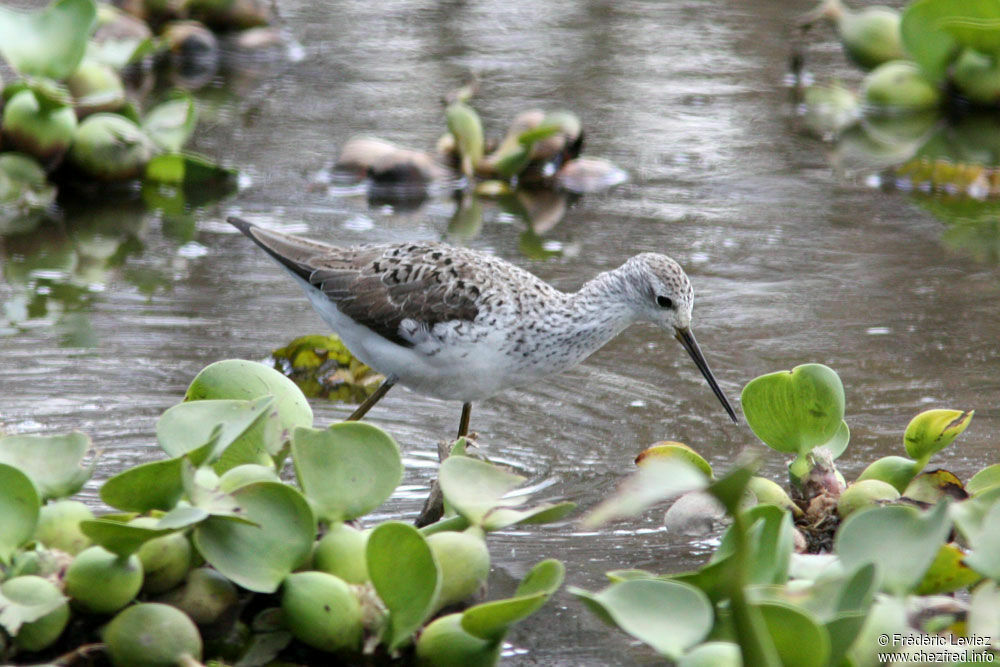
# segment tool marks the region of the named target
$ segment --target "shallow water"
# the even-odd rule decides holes
[[[153,424],[202,366],[222,358],[262,359],[295,336],[326,331],[297,288],[269,259],[220,220],[232,213],[341,243],[441,238],[496,253],[569,290],[640,251],[666,252],[686,266],[696,290],[695,332],[722,386],[735,403],[742,385],[757,375],[807,362],[828,363],[844,379],[852,444],[839,463],[849,480],[877,456],[902,453],[902,432],[911,416],[928,407],[975,408],[977,416],[957,444],[934,459],[963,478],[998,459],[993,434],[1000,430],[1000,268],[977,260],[981,253],[949,243],[945,226],[901,192],[884,192],[834,174],[821,143],[796,131],[784,82],[789,53],[787,24],[808,2],[698,2],[308,3],[281,2],[284,25],[305,50],[301,63],[282,62],[220,81],[198,93],[203,117],[194,148],[241,168],[242,192],[189,218],[161,219],[136,203],[66,208],[64,222],[25,238],[0,239],[5,266],[0,301],[14,304],[26,288],[15,275],[43,252],[48,270],[30,281],[51,282],[44,317],[36,291],[30,324],[0,338],[0,423],[13,432],[86,431],[102,452],[96,482],[138,462],[158,458]],[[578,368],[540,385],[513,390],[475,406],[472,417],[486,455],[519,468],[542,488],[537,496],[593,506],[614,489],[644,446],[663,438],[689,443],[722,469],[754,438],[745,425],[733,427],[681,347],[657,329],[636,326]],[[534,106],[574,109],[588,130],[585,154],[608,158],[630,171],[629,184],[570,202],[565,218],[536,238],[520,220],[487,203],[481,228],[448,228],[456,204],[444,198],[405,212],[316,186],[318,176],[348,137],[366,132],[418,148],[431,148],[444,127],[440,96],[460,83],[471,69],[483,82],[475,104],[492,134],[499,134],[517,111]],[[508,593],[532,564],[551,555],[565,560],[568,584],[600,588],[604,571],[627,566],[674,572],[701,561],[710,548],[658,529],[662,512],[655,511],[595,533],[583,533],[571,522],[492,535],[494,594]],[[637,664],[655,660],[560,593],[542,612],[510,633],[510,664]],[[434,445],[457,427],[459,407],[396,389],[369,416],[400,440],[408,463],[404,486],[376,518],[415,516],[435,470]],[[832,42],[811,49],[810,64],[821,75],[855,77]],[[317,425],[344,418],[351,407],[314,402]],[[765,469],[781,480],[782,458],[770,452]],[[555,257],[531,260],[523,249],[541,244]],[[77,275],[77,288],[66,288],[65,274]]]

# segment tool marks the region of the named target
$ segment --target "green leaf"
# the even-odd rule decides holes
[[[677,663],[677,667],[743,667],[742,653],[738,644],[726,641],[711,641],[696,646],[683,655]]]
[[[11,558],[18,548],[33,537],[38,519],[41,501],[31,479],[18,469],[9,465],[0,463],[0,564],[8,564]]]
[[[820,364],[805,364],[788,371],[781,371],[761,376],[753,380],[744,387],[741,398],[744,414],[754,434],[770,447],[778,451],[803,455],[815,447],[825,445],[837,436],[844,417],[845,403],[843,387],[839,377],[832,369]]]
[[[746,459],[741,461],[737,461],[737,465],[721,478],[713,482],[705,490],[720,501],[730,516],[734,515],[739,511],[750,482],[759,464],[758,459]]]
[[[196,401],[210,399],[255,400],[267,395],[275,396],[282,431],[281,435],[282,441],[290,440],[294,428],[299,426],[312,427],[313,413],[306,398],[293,382],[276,370],[260,363],[237,359],[216,362],[202,369],[190,384],[185,395],[185,401]]]
[[[784,602],[766,602],[756,605],[762,617],[784,667],[822,667],[826,665],[830,654],[830,637],[825,627],[811,614],[800,608]]]
[[[455,138],[462,165],[462,171],[465,176],[471,177],[475,167],[483,157],[484,145],[483,130],[480,118],[474,109],[460,102],[455,102],[446,109],[446,120],[449,130]]]
[[[959,533],[964,537],[967,542],[972,542],[983,528],[985,517],[994,505],[1000,501],[1000,486],[982,492],[976,496],[961,502],[952,504],[950,508],[950,514]]]
[[[194,100],[188,93],[181,91],[174,91],[168,100],[151,109],[143,118],[142,127],[146,133],[161,150],[170,153],[178,153],[191,136],[197,123],[197,115]]]
[[[979,586],[972,592],[969,602],[969,608],[966,629],[966,637],[997,637],[997,628],[1000,628],[1000,586],[994,581],[988,581]]]
[[[662,441],[653,444],[638,455],[635,460],[636,465],[641,465],[651,458],[663,458],[678,457],[697,468],[709,478],[714,478],[714,473],[710,464],[692,448],[680,442]]]
[[[249,525],[212,516],[197,525],[193,533],[194,543],[202,557],[217,570],[235,583],[254,592],[274,593],[288,574],[302,565],[309,555],[316,535],[316,521],[306,499],[297,491],[288,485],[272,482],[258,482],[237,489],[232,494],[244,509],[247,517],[258,525]]]
[[[958,477],[949,471],[941,469],[920,473],[908,484],[902,495],[909,499],[930,504],[934,504],[945,497],[960,500],[966,499],[968,495]]]
[[[390,521],[379,525],[370,534],[366,549],[366,558],[369,575],[377,593],[390,613],[386,644],[390,652],[406,642],[432,613],[440,584],[440,570],[429,547],[420,532],[411,526],[400,522]]]
[[[882,590],[892,594],[903,595],[913,591],[917,587],[935,558],[951,527],[947,504],[941,503],[923,514],[912,507],[899,505],[878,507],[853,513],[841,525],[835,538],[835,551],[846,568],[853,568],[865,563],[873,563],[878,567]]]
[[[910,482],[922,467],[917,462],[905,457],[897,456],[885,456],[871,463],[859,476],[856,481],[861,481],[872,479],[883,481],[893,486],[902,494]]]
[[[518,510],[507,508],[497,508],[488,513],[481,527],[487,532],[499,530],[510,526],[522,524],[541,524],[559,521],[576,508],[576,503],[567,501],[553,504],[547,503],[525,510]]]
[[[790,513],[776,506],[765,504],[752,507],[743,513],[747,523],[750,552],[747,560],[749,564],[745,575],[747,584],[782,584],[787,581],[791,557],[794,547],[794,529]],[[735,540],[734,527],[729,527],[711,561],[719,561],[735,551]]]
[[[176,507],[160,518],[156,528],[169,529],[179,529],[188,527],[197,524],[213,515],[203,508],[186,505]]]
[[[336,423],[324,431],[302,427],[295,429],[292,439],[292,455],[297,477],[306,496],[313,504],[321,520],[331,523],[350,520],[369,513],[388,499],[402,478],[403,470],[399,448],[394,439],[381,429],[373,425],[357,421]]]
[[[66,497],[75,494],[90,477],[94,464],[82,469],[80,465],[91,444],[89,437],[77,430],[67,434],[55,435],[13,435],[0,437],[0,463],[6,463],[19,469],[31,479],[43,500]]]
[[[543,606],[561,585],[565,574],[565,568],[559,560],[549,559],[536,564],[519,585],[514,597],[475,605],[464,612],[462,618],[462,628],[470,634],[485,640],[501,641],[510,626],[530,616]]]
[[[845,656],[857,639],[867,619],[867,612],[847,612],[839,615],[835,618],[825,623],[824,627],[829,638],[830,646],[830,655],[828,665],[843,665]]]
[[[138,551],[141,546],[150,540],[174,531],[167,529],[152,529],[123,523],[119,521],[103,519],[81,521],[79,525],[81,531],[93,541],[111,552],[123,557],[127,557]]]
[[[96,5],[94,0],[57,0],[43,10],[26,12],[0,7],[0,52],[12,67],[22,74],[61,80],[69,76],[77,67],[83,57],[96,16]]]
[[[7,580],[0,588],[0,624],[12,637],[16,637],[22,625],[34,622],[48,615],[54,611],[67,604],[68,598],[61,594],[58,588],[46,579],[30,575],[30,579],[15,577]],[[65,612],[67,619],[69,614]]]
[[[974,414],[974,410],[964,412],[956,410],[935,409],[923,412],[914,417],[907,426],[904,436],[904,442],[907,454],[912,458],[921,461],[926,461],[931,456],[950,444],[960,434],[965,430]]]
[[[439,481],[445,500],[461,515],[474,525],[482,525],[485,518],[494,508],[501,506],[508,507],[523,504],[527,499],[524,495],[506,499],[504,496],[518,487],[525,481],[524,477],[503,470],[489,463],[462,456],[451,456],[441,463],[439,474]]]
[[[705,594],[692,586],[674,581],[638,579],[615,584],[596,594],[577,588],[568,588],[569,592],[581,600],[602,619],[611,622],[625,632],[649,645],[662,655],[676,661],[688,649],[704,640],[713,626],[713,608]]]
[[[937,555],[915,591],[916,595],[935,595],[967,589],[982,579],[981,575],[971,568],[964,560],[966,555],[956,544],[951,543],[941,545]]]
[[[965,490],[972,496],[977,496],[985,491],[1000,487],[1000,464],[994,464],[978,471],[965,485]]]
[[[212,400],[190,401],[173,406],[161,415],[156,427],[157,439],[162,449],[172,457],[179,457],[198,449],[217,435],[213,432],[218,424],[222,424],[222,432],[218,434],[215,446],[207,458],[208,462],[216,461],[229,446],[248,433],[274,409],[276,400],[271,396],[266,396],[253,400]],[[266,447],[272,443],[259,442],[263,437],[252,442],[266,452]]]
[[[638,471],[623,482],[613,496],[609,497],[583,518],[582,524],[587,527],[596,527],[616,518],[633,516],[660,502],[692,491],[705,489],[709,481],[702,471],[679,458],[670,457],[665,459],[652,458],[641,466]]]
[[[831,451],[831,459],[836,459],[845,451],[850,439],[850,431],[846,421],[842,420],[833,438],[822,445]]]
[[[236,170],[220,166],[208,158],[190,153],[171,152],[156,156],[147,163],[144,177],[146,181],[170,185],[218,189],[218,196],[227,192],[235,181],[237,174]]]
[[[184,494],[181,473],[183,459],[176,458],[142,464],[126,470],[108,479],[100,489],[100,498],[110,506],[125,511],[144,513],[154,510],[170,511]]]
[[[994,580],[1000,580],[1000,531],[995,529],[1000,523],[1000,503],[996,503],[986,514],[983,521],[984,527],[972,541],[972,553],[964,558],[965,564],[980,574]]]
[[[1000,6],[995,2],[990,2],[986,9],[994,14],[993,18],[983,18],[971,16],[958,16],[946,17],[939,22],[939,26],[946,32],[952,36],[959,45],[987,54],[995,54],[1000,53]]]

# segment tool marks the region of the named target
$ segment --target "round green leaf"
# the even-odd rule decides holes
[[[110,506],[123,511],[133,511],[143,514],[155,509],[169,512],[183,496],[183,486],[181,472],[183,459],[176,458],[141,464],[112,477],[105,482],[100,491],[100,498]]]
[[[978,471],[966,484],[965,489],[972,496],[976,496],[983,492],[1000,486],[1000,464],[994,464]]]
[[[316,521],[307,501],[297,490],[285,484],[273,482],[257,482],[240,488],[232,493],[246,517],[257,525],[251,525],[214,516],[208,518],[197,525],[193,533],[195,546],[208,563],[236,584],[255,592],[273,593],[289,573],[301,565],[310,553],[316,533]]]
[[[418,530],[404,523],[391,521],[378,525],[369,536],[366,551],[366,558],[369,575],[379,597],[389,611],[389,624],[386,637],[388,648],[391,652],[407,641],[432,613],[440,585],[440,571],[429,546]]]
[[[197,118],[196,110],[193,98],[185,92],[177,91],[166,101],[151,109],[143,118],[142,127],[146,133],[163,151],[178,153],[190,137],[194,130]]]
[[[907,454],[914,459],[926,461],[932,455],[947,446],[960,434],[965,430],[975,412],[943,409],[935,409],[923,412],[914,417],[907,426],[904,436],[904,442]]]
[[[947,504],[941,503],[923,514],[911,506],[896,505],[879,507],[852,513],[841,525],[835,538],[835,550],[845,568],[853,568],[865,563],[874,563],[879,570],[882,591],[903,596],[915,589],[934,560],[951,527]]]
[[[43,499],[63,498],[75,494],[90,477],[93,467],[81,468],[81,463],[91,443],[89,437],[77,430],[67,434],[53,435],[12,435],[0,437],[0,462],[16,467],[30,478]]]
[[[996,531],[996,526],[1000,525],[1000,503],[996,503],[986,514],[983,520],[983,527],[972,541],[972,552],[964,560],[965,564],[980,574],[994,580],[1000,580],[1000,531]]]
[[[58,0],[41,10],[28,13],[0,7],[0,52],[11,65],[22,74],[61,80],[67,78],[77,67],[84,55],[92,26],[96,16],[96,5],[94,0]]]
[[[541,608],[562,583],[565,572],[563,564],[554,558],[537,563],[519,584],[515,597],[492,601],[473,606],[463,613],[461,625],[466,632],[481,639],[500,642],[510,626],[528,617]]]
[[[773,601],[755,605],[759,610],[784,667],[822,667],[826,665],[830,654],[830,639],[827,630],[811,614],[800,608],[787,603]]]
[[[141,546],[150,540],[172,532],[168,529],[151,529],[107,519],[83,520],[78,524],[81,531],[95,543],[100,545],[107,550],[120,556],[127,557],[138,551]]]
[[[843,387],[840,378],[832,369],[820,364],[805,364],[788,371],[782,371],[758,377],[745,386],[741,395],[742,407],[749,426],[765,444],[780,452],[803,454],[832,440],[837,434],[844,416],[845,402]]]
[[[41,501],[32,481],[22,472],[14,467],[0,463],[0,563],[8,564],[12,556],[20,546],[32,538],[39,515]]]
[[[701,644],[692,649],[681,657],[676,667],[743,667],[742,654],[738,644],[724,641],[713,641]]]
[[[615,518],[633,516],[645,510],[655,504],[691,491],[705,489],[709,480],[703,472],[679,457],[658,458],[654,457],[644,462],[637,472],[628,478],[620,485],[615,494],[604,501],[583,518],[583,524],[588,527],[595,527]]]
[[[218,424],[223,427],[207,460],[215,461],[232,445],[251,431],[274,410],[274,398],[266,396],[255,400],[204,400],[181,403],[170,408],[160,416],[156,428],[157,439],[162,449],[172,457],[180,457],[199,448],[215,437],[214,430]],[[266,452],[267,443],[257,441],[252,443]]]
[[[960,46],[981,46],[996,43],[997,33],[1000,29],[1000,7],[992,0],[918,0],[909,4],[903,13],[900,26],[901,37],[906,51],[932,81],[939,81],[945,77],[948,67],[960,50]]]
[[[966,589],[982,579],[981,575],[966,565],[964,559],[966,554],[954,543],[942,544],[937,555],[915,591],[916,595],[936,595]]]
[[[909,458],[898,456],[885,456],[871,463],[859,476],[856,481],[862,481],[870,479],[876,479],[890,484],[902,493],[913,478],[919,471],[921,467],[918,463]]]
[[[652,445],[639,454],[635,460],[636,465],[641,465],[651,457],[660,458],[679,457],[700,470],[708,477],[712,478],[714,474],[710,464],[692,448],[680,442],[662,441]]]
[[[297,477],[305,495],[312,501],[320,519],[329,522],[346,521],[365,515],[387,500],[402,479],[403,469],[399,448],[394,439],[381,429],[371,424],[356,421],[336,423],[324,431],[301,427],[295,429],[292,439],[292,455]]]
[[[482,525],[485,516],[498,505],[508,507],[522,504],[528,499],[524,496],[512,498],[503,498],[506,494],[515,489],[525,481],[524,477],[506,471],[486,462],[462,456],[451,456],[442,463],[439,470],[439,483],[446,502],[474,525]]]
[[[929,504],[933,504],[945,497],[963,500],[969,497],[958,477],[949,471],[941,469],[920,473],[908,484],[902,495],[908,499],[915,500]]]
[[[306,398],[292,381],[274,369],[259,363],[243,360],[233,359],[216,362],[203,369],[192,381],[187,390],[185,400],[192,401],[211,399],[228,399],[251,400],[268,395],[274,396],[277,403],[282,441],[289,440],[295,427],[310,427],[313,422],[313,413]]]
[[[644,642],[666,657],[677,660],[690,648],[703,640],[714,625],[712,604],[702,591],[689,585],[674,581],[638,579],[615,584],[596,594],[574,588],[569,589],[570,593],[578,597],[600,617],[613,623],[626,633]]]

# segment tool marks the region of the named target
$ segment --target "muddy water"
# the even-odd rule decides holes
[[[976,418],[958,445],[940,455],[940,463],[963,477],[998,458],[995,435],[1000,428],[1000,269],[947,242],[945,226],[898,192],[883,192],[835,175],[819,142],[795,132],[783,83],[788,57],[787,22],[807,4],[791,2],[675,2],[331,3],[281,2],[282,18],[306,57],[223,79],[199,93],[203,116],[195,148],[239,166],[244,175],[241,193],[181,220],[148,214],[140,204],[67,207],[64,222],[28,237],[3,239],[5,264],[78,246],[87,251],[62,269],[78,275],[76,288],[60,287],[59,273],[33,277],[33,317],[0,339],[0,420],[15,433],[84,429],[102,451],[96,480],[156,456],[154,418],[176,401],[199,368],[222,357],[261,359],[296,335],[326,331],[294,284],[251,244],[219,221],[233,213],[342,243],[442,238],[497,253],[567,290],[641,251],[666,252],[685,265],[696,289],[695,331],[722,385],[734,402],[743,384],[756,375],[815,360],[837,369],[846,386],[852,443],[840,464],[849,479],[875,457],[901,451],[901,432],[914,413],[933,406],[977,409]],[[754,438],[744,426],[733,426],[677,343],[653,328],[635,327],[572,372],[475,405],[472,422],[487,455],[522,469],[545,497],[593,506],[616,486],[641,448],[660,439],[683,440],[723,469]],[[629,184],[573,201],[561,222],[534,234],[523,221],[485,202],[482,225],[448,228],[456,205],[446,198],[409,210],[371,204],[362,196],[333,193],[317,183],[342,142],[355,133],[376,134],[414,147],[431,148],[443,127],[440,96],[472,70],[483,80],[476,106],[495,135],[517,111],[533,106],[574,109],[587,126],[586,154],[609,158],[630,171]],[[495,593],[507,593],[532,563],[553,555],[566,561],[569,583],[596,588],[607,570],[626,566],[674,572],[700,562],[708,548],[659,529],[660,511],[597,533],[582,533],[572,522],[492,535]],[[545,610],[510,634],[511,664],[630,664],[653,661],[653,655],[605,628],[563,593]],[[434,443],[455,430],[460,407],[394,389],[369,417],[395,435],[406,452],[405,484],[378,517],[415,515],[434,470]],[[853,76],[832,43],[810,52],[819,74]],[[25,285],[9,277],[0,286],[0,301],[23,304]],[[318,425],[343,418],[350,407],[316,402]],[[781,480],[782,459],[772,453],[766,470]]]

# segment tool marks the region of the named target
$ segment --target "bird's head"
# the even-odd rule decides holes
[[[665,255],[653,253],[643,253],[631,258],[623,268],[628,277],[629,297],[636,308],[640,320],[647,321],[657,325],[672,334],[683,346],[699,369],[733,421],[737,421],[734,410],[719,386],[704,357],[691,329],[694,296],[690,280],[679,264]]]

